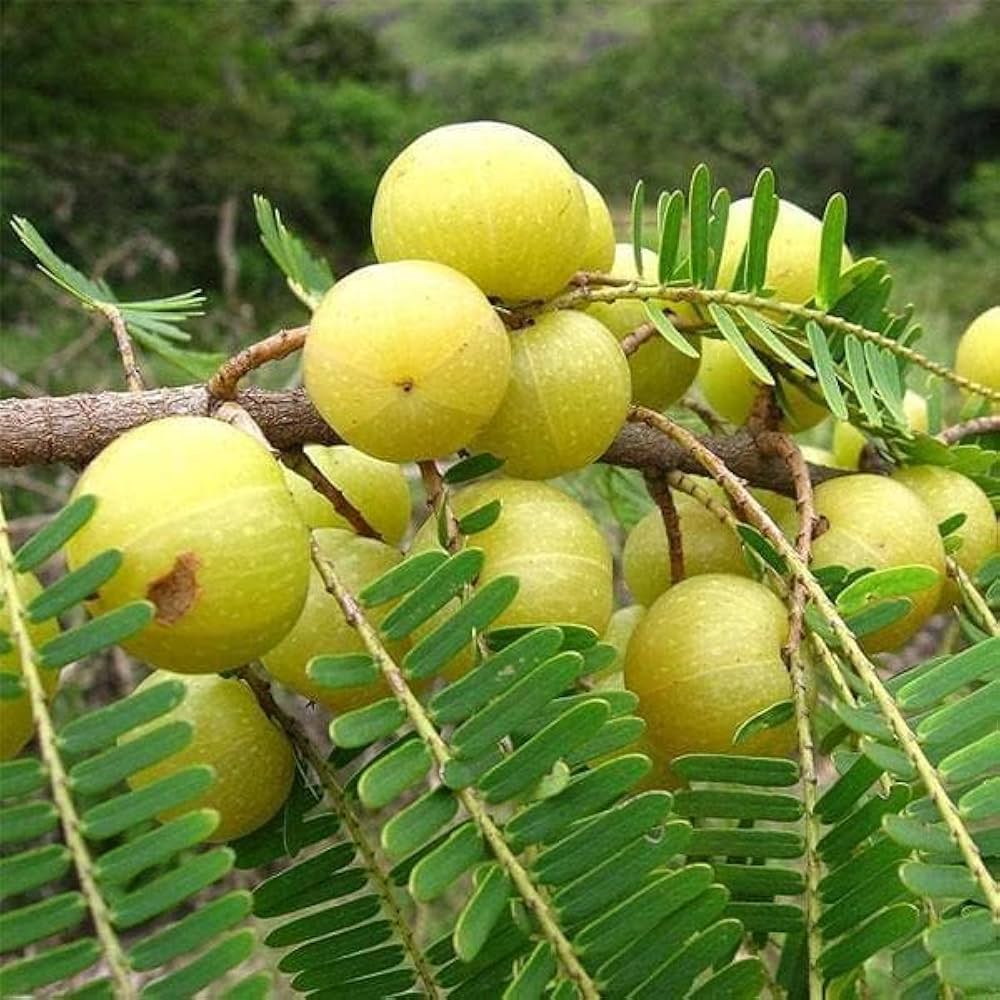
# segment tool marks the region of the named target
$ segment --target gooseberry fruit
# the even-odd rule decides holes
[[[782,199],[779,203],[777,215],[769,244],[765,281],[767,287],[774,289],[776,300],[797,304],[806,302],[814,296],[817,284],[822,228],[821,220],[793,203]],[[749,236],[752,212],[752,198],[744,198],[734,202],[730,208],[717,279],[718,287],[731,288]],[[852,266],[852,257],[845,245],[841,255],[841,272]]]
[[[702,342],[702,356],[698,376],[698,384],[707,401],[722,417],[740,426],[746,422],[762,384],[750,371],[732,346],[724,341],[705,338]],[[829,414],[824,404],[815,401],[794,385],[779,377],[781,395],[786,406],[781,425],[785,431],[796,432],[805,430],[816,425]],[[817,385],[816,394],[819,399],[819,390]]]
[[[967,328],[960,339],[957,350],[955,370],[959,375],[993,389],[1000,391],[1000,305],[988,309],[973,320]],[[1000,408],[1000,404],[994,403],[994,409]]]
[[[16,756],[30,739],[34,729],[34,720],[29,696],[26,690],[15,698],[0,700],[0,760],[7,760]],[[18,675],[24,673],[19,648],[12,641],[10,608],[6,602],[1,602],[0,607],[0,634],[11,636],[12,648],[0,654],[0,672]],[[37,649],[60,633],[56,619],[52,618],[37,623],[27,622],[27,631],[33,647]],[[15,585],[23,605],[27,606],[44,589],[32,574],[26,573],[16,576]],[[59,671],[40,667],[38,671],[47,696],[51,697],[58,685]]]
[[[738,537],[731,527],[720,520],[695,499],[675,490],[673,496],[680,523],[685,576],[692,577],[708,573],[726,573],[741,576],[749,574]],[[672,585],[668,543],[662,515],[658,508],[645,515],[630,532],[625,542],[622,555],[623,573],[632,595],[643,605],[650,605]],[[705,486],[715,499],[725,505],[724,494],[716,487]]]
[[[466,544],[483,549],[486,558],[478,581],[483,584],[501,575],[512,574],[519,578],[518,594],[492,627],[571,623],[588,626],[600,634],[606,627],[611,614],[613,593],[611,554],[606,540],[596,523],[580,504],[552,486],[539,482],[500,478],[479,482],[453,495],[453,508],[460,517],[497,499],[503,504],[499,519],[488,528],[471,536]],[[422,551],[437,545],[436,518],[430,517],[418,531],[411,551]]]
[[[418,259],[444,263],[468,276],[485,294],[515,301],[548,298],[560,290],[577,270],[591,230],[588,206],[575,173],[559,152],[545,140],[513,125],[488,120],[442,126],[422,135],[403,150],[389,166],[378,185],[372,213],[372,239],[379,262]]]
[[[131,653],[153,665],[188,673],[220,671],[258,657],[282,638],[298,617],[306,596],[310,561],[307,530],[288,490],[280,466],[256,439],[230,425],[211,418],[179,416],[154,421],[130,430],[106,447],[79,478],[72,496],[93,495],[99,500],[94,515],[66,545],[68,565],[74,570],[105,549],[120,548],[124,559],[117,573],[100,588],[92,606],[100,613],[137,599],[151,600],[157,610],[152,624],[121,644]]]
[[[331,689],[318,684],[309,677],[307,668],[313,657],[323,654],[365,653],[365,647],[356,630],[347,623],[335,598],[328,593],[318,571],[314,567],[310,573],[309,592],[301,616],[283,640],[261,658],[269,673],[287,687],[335,712],[349,711],[386,695],[387,689],[383,682],[342,689]],[[374,539],[358,536],[346,530],[322,528],[314,531],[313,536],[322,553],[334,563],[338,575],[352,593],[356,594],[372,581],[397,565],[403,558],[398,551]],[[376,626],[391,609],[392,605],[383,605],[365,612],[367,616]],[[406,645],[390,644],[389,651],[396,657],[405,652]]]
[[[896,469],[892,478],[905,485],[918,496],[938,524],[959,513],[966,514],[966,520],[954,533],[962,542],[953,556],[958,565],[969,574],[973,574],[989,556],[1000,549],[997,520],[991,502],[983,490],[970,479],[951,469],[930,465],[921,465]],[[943,610],[961,600],[957,584],[949,578],[945,581],[938,609]]]
[[[510,345],[504,326],[485,297],[470,280],[451,268],[433,262],[410,260],[361,268],[335,284],[315,311],[304,350],[304,376],[307,392],[322,416],[346,442],[377,458],[400,462],[444,456],[466,445],[496,411],[506,390],[510,365]]]
[[[511,334],[511,375],[502,404],[473,444],[475,449],[489,452],[506,459],[505,471],[514,476],[535,479],[552,478],[590,464],[606,450],[625,420],[631,396],[629,367],[617,341],[601,323],[580,311],[562,310],[541,315],[534,324]]]
[[[645,743],[663,766],[685,753],[722,753],[748,755],[786,754],[795,746],[794,727],[789,723],[757,733],[737,745],[732,743],[735,732],[749,717],[791,696],[791,684],[780,653],[788,632],[786,613],[781,601],[761,583],[728,574],[707,574],[682,580],[657,599],[637,627],[628,646],[625,670],[625,685],[640,698],[639,710],[647,725]]]
[[[599,640],[613,647],[616,653],[614,661],[591,678],[600,679],[602,688],[622,689],[624,685],[623,673],[628,645],[632,635],[646,612],[646,608],[638,604],[633,604],[616,610],[611,617],[604,633]]]
[[[858,468],[862,452],[868,440],[864,433],[848,422],[838,421],[834,427],[832,443],[834,462],[837,467],[854,470]],[[903,408],[907,421],[908,428],[912,431],[926,433],[929,424],[926,399],[912,390],[906,389],[903,400]]]
[[[290,792],[294,773],[294,756],[287,737],[262,711],[249,687],[241,680],[210,676],[187,676],[157,670],[137,686],[136,694],[168,680],[183,681],[186,697],[171,711],[128,732],[122,739],[124,743],[170,722],[185,721],[193,727],[190,744],[168,757],[127,777],[130,788],[139,789],[194,765],[210,765],[216,774],[213,784],[195,799],[164,811],[159,817],[164,822],[198,808],[214,809],[220,821],[209,839],[215,842],[229,841],[245,835],[265,824],[282,806]]]
[[[939,573],[939,580],[932,586],[908,596],[914,605],[904,617],[862,638],[862,645],[870,652],[879,652],[896,648],[915,634],[937,606],[945,576],[945,556],[936,521],[918,497],[901,483],[882,476],[859,474],[828,480],[814,490],[815,511],[829,527],[812,542],[812,565],[814,569],[837,565],[856,570],[866,567],[879,570],[909,565],[927,565]],[[785,529],[791,535],[796,529],[795,525],[786,522]]]
[[[672,346],[661,336],[655,335],[639,347],[629,358],[633,401],[658,411],[678,400],[690,386],[698,370],[698,358],[685,355]],[[612,303],[595,302],[587,307],[587,312],[599,320],[620,340],[649,321],[641,300],[622,299]],[[653,251],[644,249],[642,253],[643,275],[637,274],[632,244],[618,244],[610,274],[620,278],[642,278],[647,281],[657,281],[657,256]],[[684,303],[657,301],[656,305],[678,315],[685,320],[696,316],[691,307]]]
[[[309,445],[304,449],[307,456],[320,471],[345,497],[386,542],[394,544],[401,542],[409,525],[411,505],[409,489],[405,475],[399,466],[373,457],[349,446],[328,447]],[[285,477],[303,519],[309,528],[333,527],[350,528],[348,522],[334,509],[333,505],[304,478],[288,468],[284,468]]]
[[[604,198],[595,186],[584,177],[577,175],[577,179],[583,193],[588,209],[589,228],[583,257],[579,264],[579,269],[585,271],[606,272],[613,266],[616,249],[616,244],[612,217]]]

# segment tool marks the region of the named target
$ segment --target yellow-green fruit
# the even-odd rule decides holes
[[[331,689],[319,685],[308,676],[307,667],[313,657],[323,654],[365,653],[365,647],[357,632],[345,620],[337,602],[327,591],[317,570],[311,570],[308,597],[300,618],[285,638],[261,659],[270,674],[289,688],[335,712],[349,711],[386,695],[387,689],[381,681],[368,685],[342,689]],[[362,537],[341,529],[317,529],[313,535],[322,553],[332,561],[339,576],[350,591],[356,594],[368,584],[397,565],[403,558],[398,551],[374,539]],[[371,621],[377,625],[391,609],[391,605],[383,605],[366,613]],[[390,645],[389,650],[394,656],[405,653],[406,643]]]
[[[603,196],[591,182],[577,174],[578,181],[584,196],[588,210],[589,228],[583,257],[579,264],[579,270],[606,272],[612,267],[615,259],[616,244],[612,217]]]
[[[786,754],[795,746],[794,729],[790,723],[758,733],[736,746],[731,742],[736,731],[749,717],[791,696],[791,684],[780,653],[788,631],[786,612],[780,600],[763,585],[748,579],[725,574],[708,574],[684,580],[664,593],[651,607],[634,632],[628,648],[625,672],[626,686],[640,697],[640,711],[647,724],[645,742],[664,766],[681,754],[698,752],[753,755]]]
[[[692,383],[698,370],[698,360],[681,353],[657,335],[644,343],[629,357],[632,385],[632,398],[637,404],[660,410],[678,400]],[[624,299],[613,303],[595,303],[587,307],[588,312],[603,323],[619,340],[649,321],[641,301]],[[642,250],[643,275],[637,275],[632,244],[617,244],[611,275],[626,278],[642,277],[648,281],[657,281],[657,256],[652,250]],[[656,302],[659,306],[677,314],[685,320],[695,317],[691,307],[683,303]]]
[[[821,220],[793,203],[780,199],[777,216],[769,246],[765,281],[767,286],[774,289],[776,300],[803,304],[815,295],[818,272],[822,227]],[[730,288],[749,236],[752,208],[752,198],[744,198],[733,203],[730,208],[717,281],[719,287]],[[853,259],[845,246],[841,255],[841,272],[850,267]]]
[[[129,732],[123,739],[124,743],[168,723],[185,722],[193,727],[190,744],[158,763],[130,775],[127,783],[136,790],[195,765],[210,765],[215,771],[215,781],[201,796],[160,813],[159,819],[166,821],[195,809],[214,809],[220,820],[209,840],[221,842],[243,837],[267,822],[284,803],[290,791],[294,773],[294,755],[286,736],[262,711],[249,687],[243,681],[215,676],[185,676],[158,671],[146,678],[136,689],[137,693],[169,680],[182,680],[186,690],[184,699],[170,712]]]
[[[474,443],[475,450],[485,450],[506,459],[505,471],[513,476],[534,479],[552,478],[590,464],[607,449],[625,420],[631,396],[629,367],[617,341],[600,322],[581,312],[565,310],[543,314],[533,325],[512,333],[511,375],[503,403]]]
[[[72,496],[94,495],[99,500],[94,515],[65,546],[69,567],[75,569],[106,549],[121,549],[124,561],[116,574],[100,588],[92,608],[100,613],[138,599],[151,600],[157,609],[154,623],[123,643],[125,650],[155,666],[187,673],[213,672],[240,665],[265,653],[286,634],[299,615],[306,596],[310,563],[307,531],[287,487],[281,468],[260,442],[227,423],[203,417],[169,417],[129,430],[101,452],[78,480]]]
[[[419,259],[447,264],[471,278],[486,294],[512,300],[547,298],[559,291],[577,270],[591,230],[588,206],[575,173],[558,151],[543,139],[514,126],[487,120],[449,125],[427,132],[405,148],[388,167],[377,188],[372,217],[372,238],[379,261]]]
[[[501,575],[516,575],[520,582],[518,594],[492,627],[574,622],[603,633],[611,615],[613,594],[611,553],[602,532],[582,506],[552,486],[537,482],[500,478],[477,483],[455,495],[454,510],[460,517],[498,498],[503,505],[499,519],[487,529],[470,537],[468,545],[483,549],[486,559],[478,581],[483,584]],[[437,546],[436,525],[433,516],[421,528],[414,539],[413,552]]]
[[[961,337],[957,350],[955,369],[959,375],[1000,392],[1000,305],[988,309],[973,320]],[[1000,409],[1000,403],[994,402],[994,409]]]
[[[847,422],[838,421],[834,427],[832,446],[833,455],[836,466],[846,469],[858,469],[861,454],[868,440],[865,434]],[[926,398],[909,389],[904,394],[903,407],[909,429],[916,432],[926,433],[928,426],[928,415]]]
[[[966,521],[953,533],[963,542],[953,556],[959,566],[972,575],[990,555],[1000,550],[997,518],[990,500],[981,488],[970,479],[952,470],[938,466],[924,465],[899,468],[892,477],[913,491],[927,507],[935,521],[939,524],[957,514],[966,514]],[[960,600],[957,584],[949,578],[945,583],[938,608],[943,610]]]
[[[350,444],[375,457],[400,462],[444,456],[466,445],[497,410],[506,389],[510,365],[510,346],[504,326],[483,294],[461,273],[437,263],[415,260],[362,267],[334,285],[314,313],[304,352],[304,380],[310,398],[325,420]]]
[[[724,573],[743,576],[750,575],[736,533],[696,500],[686,494],[674,491],[674,500],[680,520],[685,576],[693,577],[709,573]],[[644,516],[629,533],[624,546],[622,558],[625,579],[635,599],[645,605],[650,605],[672,585],[668,542],[661,512],[656,508]],[[724,497],[718,488],[709,488],[709,492],[724,505]]]
[[[329,447],[310,445],[304,449],[311,461],[362,515],[369,524],[391,545],[401,542],[409,525],[411,505],[406,477],[399,466],[373,457],[346,445]],[[319,492],[303,477],[285,468],[286,479],[301,515],[310,528],[332,527],[350,528],[349,524]]]
[[[936,608],[945,578],[944,550],[935,519],[917,496],[902,484],[886,477],[860,474],[828,480],[814,490],[815,511],[828,523],[828,529],[814,540],[812,565],[815,570],[838,564],[852,570],[868,567],[877,570],[909,565],[927,565],[939,574],[938,583],[910,596],[914,606],[903,618],[865,637],[861,643],[870,653],[896,649],[914,635]],[[783,525],[787,533],[795,532],[794,522]]]
[[[624,687],[623,674],[627,649],[632,635],[646,612],[646,608],[638,604],[634,604],[616,610],[612,615],[604,634],[599,638],[601,642],[611,645],[617,651],[614,661],[591,678],[600,678],[602,682],[598,686],[604,689],[620,689]]]
[[[14,699],[0,699],[0,760],[8,760],[17,755],[28,741],[35,730],[29,695],[25,691]],[[0,633],[10,636],[13,646],[5,652],[0,653],[0,672],[19,675],[23,672],[20,654],[11,634],[11,620],[9,606],[4,600],[0,605]],[[27,629],[33,648],[38,649],[59,633],[58,621],[51,618],[38,623],[29,623]],[[16,577],[16,586],[22,605],[28,605],[43,589],[33,575],[26,573]],[[39,667],[39,674],[47,696],[51,696],[58,685],[59,671]]]
[[[762,384],[748,369],[734,348],[724,341],[705,338],[702,342],[702,356],[698,376],[698,383],[707,401],[721,416],[737,425],[745,424]],[[786,381],[779,379],[784,399],[789,408],[782,420],[782,426],[786,431],[797,432],[813,427],[829,415],[826,408]]]

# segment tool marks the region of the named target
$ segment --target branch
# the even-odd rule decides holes
[[[115,392],[84,393],[67,396],[0,400],[0,467],[13,467],[60,462],[82,467],[111,442],[132,427],[172,415],[212,415],[212,399],[203,384],[133,393]],[[308,443],[329,444],[344,443],[312,406],[304,390],[274,391],[249,387],[237,392],[235,401],[247,411],[276,450],[283,451]],[[699,440],[743,481],[794,497],[794,482],[783,460],[763,453],[747,430],[738,430],[731,435],[700,436]],[[682,447],[646,426],[626,424],[600,461],[634,469],[676,470],[703,476],[703,467]],[[815,484],[850,473],[845,471],[810,464],[810,479]]]
[[[103,304],[98,308],[111,325],[114,333],[117,348],[125,374],[126,384],[130,392],[142,392],[145,388],[143,377],[136,361],[133,344],[124,319],[119,309],[109,304]]]
[[[951,444],[968,436],[997,432],[1000,432],[1000,414],[993,414],[972,419],[946,428],[938,434],[938,439],[946,444]]]
[[[680,520],[670,486],[652,471],[647,471],[645,478],[648,491],[660,510],[668,542],[671,585],[676,584],[683,580],[685,575],[683,551],[683,541]]]
[[[238,382],[250,372],[270,361],[281,359],[303,348],[308,330],[308,325],[289,329],[283,329],[272,335],[249,346],[224,362],[209,381],[207,387],[209,395],[220,400],[235,400]]]

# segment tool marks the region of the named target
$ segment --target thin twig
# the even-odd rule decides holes
[[[82,824],[71,793],[69,779],[57,746],[57,736],[49,711],[34,648],[25,623],[26,613],[16,582],[16,575],[6,519],[0,503],[0,567],[1,587],[9,620],[8,627],[14,640],[20,661],[22,679],[27,690],[42,760],[46,768],[64,836],[102,951],[117,996],[127,1000],[139,995],[130,977],[128,960],[113,925],[111,914],[98,885],[90,849],[81,831]]]
[[[621,349],[626,356],[630,356],[636,352],[639,348],[656,334],[656,327],[651,323],[645,323],[638,326],[624,337],[621,341]]]
[[[137,363],[131,338],[129,334],[125,320],[118,308],[111,304],[102,303],[97,306],[110,323],[115,337],[117,349],[123,366],[127,387],[130,392],[142,392],[145,388],[143,377]]]
[[[598,1000],[600,995],[596,984],[581,963],[572,944],[552,916],[552,908],[541,888],[536,885],[530,873],[509,847],[502,831],[473,786],[453,791],[469,815],[501,866],[507,873],[526,906],[532,912],[542,934],[550,944],[564,975],[573,982],[585,1000]],[[406,681],[400,669],[382,643],[375,628],[369,623],[358,603],[340,579],[332,562],[325,557],[313,542],[313,559],[328,591],[338,603],[346,621],[355,629],[380,669],[394,695],[405,710],[411,723],[441,769],[452,759],[448,746]]]
[[[432,459],[417,462],[426,495],[428,508],[436,518],[444,518],[447,552],[454,553],[461,547],[462,533],[450,502],[449,492],[436,463]]]
[[[670,487],[656,472],[649,470],[644,476],[648,492],[659,508],[668,543],[671,585],[682,581],[685,576],[682,533],[680,519]]]
[[[959,811],[921,745],[867,656],[829,598],[791,545],[763,508],[721,461],[688,431],[655,411],[634,406],[629,418],[656,428],[690,451],[734,501],[740,502],[750,517],[752,523],[787,562],[790,573],[801,580],[809,598],[832,629],[847,659],[856,672],[891,729],[899,745],[913,765],[959,851],[970,873],[982,892],[993,919],[1000,922],[1000,889],[990,873]]]
[[[961,595],[967,606],[978,618],[981,626],[993,636],[1000,636],[1000,624],[982,595],[969,576],[952,556],[948,556],[946,560],[947,572],[957,583]]]
[[[951,444],[968,436],[991,433],[1000,431],[1000,413],[978,417],[946,428],[937,435],[938,439],[947,444]]]
[[[721,433],[726,431],[730,425],[708,405],[691,394],[687,394],[680,400],[680,405],[695,414],[709,430],[715,433]]]
[[[301,349],[308,333],[308,325],[294,328],[283,329],[247,347],[225,361],[210,379],[207,385],[209,395],[215,399],[224,400],[234,399],[239,381],[252,371],[268,362],[281,359]]]
[[[320,470],[301,447],[284,450],[279,456],[283,464],[307,480],[314,489],[330,503],[338,514],[346,520],[357,534],[383,541],[382,536],[367,520],[364,516],[348,499]]]
[[[258,667],[252,666],[240,670],[240,676],[247,682],[264,712],[280,725],[300,757],[309,764],[331,801],[338,816],[345,825],[350,839],[362,855],[367,872],[399,937],[428,997],[433,999],[443,995],[422,949],[414,938],[408,916],[401,908],[390,878],[384,870],[376,851],[371,845],[361,823],[327,759],[318,749],[299,721],[280,706],[274,698],[265,672]]]

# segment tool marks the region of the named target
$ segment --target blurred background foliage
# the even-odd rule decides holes
[[[483,116],[507,119],[545,135],[603,190],[622,215],[636,176],[655,187],[681,185],[702,159],[737,196],[745,194],[759,165],[774,165],[782,194],[817,212],[838,188],[849,196],[851,247],[886,256],[895,267],[897,305],[914,300],[930,331],[925,349],[943,359],[966,322],[1000,296],[1000,0],[709,0],[200,0],[3,0],[1,209],[32,218],[57,250],[129,297],[201,287],[209,293],[209,313],[193,326],[197,347],[223,350],[303,316],[257,242],[249,194],[267,193],[291,225],[342,272],[369,259],[368,212],[379,173],[405,142],[435,124]],[[110,338],[32,274],[26,255],[4,224],[2,285],[3,391],[64,391],[118,384]],[[163,369],[158,376],[179,383],[184,374]]]

